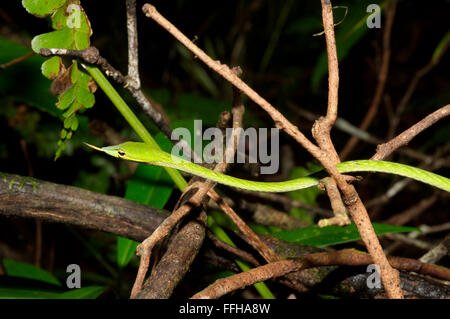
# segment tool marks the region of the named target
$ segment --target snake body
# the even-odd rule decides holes
[[[242,179],[213,171],[191,162],[177,157],[144,143],[138,142],[127,142],[122,144],[100,148],[87,144],[89,146],[95,149],[106,153],[111,156],[133,161],[147,163],[153,165],[173,168],[222,184],[230,186],[254,191],[267,192],[288,192],[311,187],[319,184],[320,178],[313,176],[309,176],[282,182],[261,182]],[[366,160],[355,160],[340,163],[336,167],[340,173],[365,172],[372,172],[387,173],[406,177],[437,187],[450,193],[450,179],[418,168],[398,163],[384,161]]]

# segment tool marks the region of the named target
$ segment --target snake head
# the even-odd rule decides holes
[[[125,158],[126,160],[126,153],[121,149],[121,145],[108,146],[101,148],[98,147],[87,143],[83,143],[85,144],[91,148],[95,149],[95,150],[103,152],[111,156],[118,158]]]

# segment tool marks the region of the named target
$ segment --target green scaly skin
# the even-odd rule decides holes
[[[153,165],[174,168],[222,184],[238,188],[262,192],[288,192],[311,187],[319,184],[320,179],[313,176],[309,176],[282,182],[260,182],[241,179],[213,171],[196,164],[174,156],[163,151],[157,149],[145,143],[137,142],[127,142],[122,144],[100,148],[87,144],[90,147],[108,154],[114,157],[133,161],[147,163]],[[384,161],[364,160],[356,160],[341,163],[336,166],[340,173],[365,172],[376,172],[387,173],[406,177],[437,187],[450,193],[450,179],[418,168],[402,164]]]

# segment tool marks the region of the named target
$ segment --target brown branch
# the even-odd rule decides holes
[[[411,140],[421,132],[429,127],[441,119],[449,115],[450,115],[450,104],[443,107],[432,113],[423,119],[388,142],[387,143],[378,145],[376,154],[370,159],[375,160],[380,160],[384,159],[397,149],[403,146],[408,144]]]
[[[91,229],[101,230],[136,240],[142,240],[155,230],[160,223],[168,216],[169,212],[118,197],[104,195],[74,187],[62,185],[22,176],[4,173],[0,173],[0,211],[2,215],[32,218],[49,222],[55,222],[80,226]]]
[[[9,67],[24,61],[31,57],[35,55],[35,53],[33,52],[31,52],[27,54],[18,58],[12,60],[6,63],[0,65],[0,69],[5,69]]]
[[[438,262],[444,257],[450,254],[450,234],[446,235],[448,236],[445,236],[444,240],[430,250],[419,259],[421,262],[426,263],[434,264]]]
[[[191,297],[191,299],[217,299],[233,291],[246,287],[255,283],[264,281],[282,276],[292,272],[300,270],[304,265],[294,260],[283,260],[264,265],[229,277],[218,279],[211,285]]]
[[[383,36],[383,49],[381,65],[378,77],[378,82],[373,99],[368,111],[359,127],[361,130],[366,131],[373,121],[378,111],[386,84],[389,68],[391,52],[390,45],[391,32],[395,14],[397,2],[391,0],[386,8],[386,19]],[[341,159],[343,160],[348,157],[348,156],[355,147],[359,141],[357,137],[353,136],[344,147],[340,154]]]
[[[332,142],[330,135],[331,128],[335,121],[337,116],[338,91],[338,82],[339,82],[335,40],[334,39],[334,30],[333,13],[331,1],[327,0],[322,0],[322,17],[327,45],[329,77],[329,96],[327,114],[327,118],[321,118],[314,124],[312,133],[318,144],[323,152],[321,156],[316,157],[336,182],[342,193],[344,201],[352,218],[356,225],[363,241],[374,261],[380,268],[382,281],[390,298],[402,298],[402,292],[400,286],[400,280],[397,272],[392,268],[387,259],[376,235],[367,212],[367,211],[353,185],[348,184],[344,177],[338,172],[335,165],[340,161]]]
[[[328,197],[329,197],[333,212],[334,216],[335,217],[324,219],[319,220],[318,225],[320,227],[325,227],[331,225],[335,225],[342,226],[349,225],[351,222],[348,216],[346,208],[342,200],[339,190],[335,181],[331,178],[326,178],[322,181],[327,193]]]
[[[244,261],[257,266],[261,264],[250,254],[240,249],[230,245],[224,242],[217,237],[210,231],[208,229],[207,233],[207,237],[216,247],[229,252],[236,256],[236,257],[240,258]]]
[[[236,290],[240,289],[255,283],[282,276],[292,272],[313,267],[322,266],[343,265],[356,266],[367,265],[373,263],[373,259],[370,255],[351,249],[344,249],[344,250],[311,254],[295,260],[293,259],[284,260],[272,263],[252,269],[246,272],[237,274],[226,278],[219,279],[203,290],[195,294],[191,299],[214,299]],[[424,274],[428,274],[446,280],[450,279],[450,269],[433,265],[427,264],[411,259],[396,257],[390,257],[389,261],[397,270],[412,271]]]
[[[206,213],[202,210],[198,217],[190,221],[180,229],[170,242],[164,255],[153,270],[151,275],[146,281],[141,290],[135,297],[137,299],[166,299],[170,297],[177,286],[189,270],[190,266],[199,252],[204,240],[206,225]]]
[[[141,85],[140,84],[140,79],[138,65],[139,65],[138,54],[138,42],[137,25],[136,4],[136,0],[126,0],[127,24],[128,46],[128,76],[127,86],[131,86],[135,90],[139,90]]]

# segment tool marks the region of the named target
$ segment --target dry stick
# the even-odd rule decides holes
[[[350,249],[343,249],[345,250],[310,254],[298,259],[290,259],[272,263],[252,269],[246,272],[237,274],[226,278],[219,279],[205,289],[191,297],[193,299],[215,299],[233,291],[237,290],[258,282],[282,276],[292,272],[314,267],[323,266],[348,265],[355,266],[367,265],[373,263],[372,257],[365,253]],[[446,280],[450,279],[450,270],[446,268],[423,263],[415,260],[397,257],[392,257],[388,259],[398,270],[412,271],[425,274],[432,274],[436,277]]]
[[[331,225],[345,226],[350,224],[351,222],[347,214],[347,211],[343,201],[336,183],[333,178],[325,178],[322,183],[325,188],[331,204],[334,215],[335,216],[331,218],[323,219],[319,220],[318,225],[320,227],[325,227]]]
[[[326,118],[321,118],[314,124],[312,133],[322,150],[326,151],[326,158],[321,159],[321,163],[324,167],[331,175],[336,182],[343,195],[344,201],[348,208],[350,214],[357,227],[363,241],[375,263],[379,265],[381,274],[381,279],[388,295],[391,298],[403,298],[398,272],[393,269],[389,263],[376,235],[367,212],[353,185],[348,184],[345,179],[337,170],[335,165],[339,162],[339,158],[335,150],[330,137],[330,131],[337,117],[338,92],[339,78],[338,63],[334,33],[333,12],[331,2],[327,0],[322,0],[322,15],[327,47],[329,75],[328,83],[329,89],[327,114]]]
[[[419,260],[424,263],[434,264],[444,257],[449,254],[450,250],[450,234],[446,235],[446,236],[443,241],[423,255]]]
[[[393,152],[400,147],[408,144],[415,136],[435,123],[446,116],[450,115],[450,103],[429,115],[399,135],[388,142],[387,143],[378,145],[376,154],[370,159],[375,160],[381,160],[389,156]]]
[[[17,64],[26,60],[31,57],[36,53],[33,52],[31,52],[23,56],[12,60],[6,63],[0,65],[0,69],[5,69],[13,65]]]
[[[192,218],[185,224],[176,229],[177,233],[172,236],[162,256],[157,258],[158,262],[152,270],[150,275],[143,285],[142,289],[136,297],[138,299],[169,299],[173,292],[180,282],[185,276],[194,260],[197,256],[204,242],[207,216],[205,210],[199,210],[201,211]]]
[[[332,145],[328,134],[316,134],[316,140],[324,142],[325,150],[321,149],[310,141],[275,108],[232,72],[228,66],[212,60],[208,55],[194,44],[173,25],[158,12],[155,7],[149,4],[145,4],[142,11],[169,32],[197,57],[213,70],[222,76],[245,94],[268,113],[275,122],[277,127],[284,130],[315,157],[336,181],[344,195],[344,199],[366,245],[375,262],[380,266],[382,280],[390,297],[401,298],[402,296],[398,274],[390,266],[375,234],[366,210],[353,186],[349,185],[335,167],[336,162],[330,162],[330,156],[339,159]],[[324,16],[325,34],[327,41],[327,48],[334,48],[334,57],[328,61],[335,65],[330,71],[331,83],[335,83],[329,87],[329,106],[327,112],[327,118],[323,123],[329,132],[337,114],[337,101],[338,79],[337,60],[334,35],[334,30],[330,36],[329,29],[333,30],[333,21],[331,3],[327,1],[322,3]],[[321,133],[320,129],[315,133]]]
[[[283,260],[264,265],[241,273],[217,280],[212,284],[203,290],[192,296],[191,299],[217,299],[230,292],[249,286],[253,283],[260,282],[280,277],[294,271],[301,270],[304,265],[301,263],[294,260]]]
[[[391,1],[386,10],[386,21],[383,36],[383,49],[381,67],[378,76],[378,82],[375,93],[368,111],[359,127],[361,130],[366,131],[371,124],[377,113],[379,106],[380,105],[385,87],[389,69],[390,57],[391,53],[390,46],[390,40],[393,22],[396,9],[396,1]],[[353,136],[346,144],[340,154],[341,159],[344,160],[356,146],[359,140],[356,136]]]
[[[249,253],[240,249],[230,245],[224,242],[214,235],[211,231],[207,230],[207,236],[216,247],[227,251],[242,259],[244,261],[257,266],[261,264]]]
[[[140,80],[138,65],[139,65],[138,54],[138,44],[137,27],[136,4],[136,0],[126,0],[127,24],[128,46],[128,78],[127,85],[132,87],[134,90],[139,90],[141,85]]]

